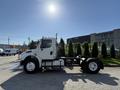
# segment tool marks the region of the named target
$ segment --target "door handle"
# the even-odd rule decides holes
[[[50,51],[50,55],[54,54],[53,53],[53,51]]]

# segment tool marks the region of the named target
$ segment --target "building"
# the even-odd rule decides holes
[[[6,44],[0,44],[0,48],[4,49],[9,48],[10,48],[10,45]]]
[[[93,34],[91,34],[91,44],[94,44],[92,43],[97,42],[99,46],[101,46],[103,42],[108,46],[106,47],[110,47],[113,43],[114,44],[113,32],[115,31],[108,31],[110,32],[105,32],[99,33],[95,34],[97,33]]]
[[[101,46],[103,42],[107,45],[108,48],[110,48],[113,43],[115,47],[115,48],[120,49],[120,29],[114,29],[114,30],[106,32],[98,33],[94,33],[89,35],[76,37],[67,39],[67,43],[69,43],[69,41],[72,41],[74,43],[79,43],[77,42],[82,43],[87,42],[93,44],[95,42],[97,42],[99,46]]]
[[[10,48],[14,48],[21,49],[23,47],[20,45],[12,45],[4,44],[0,44],[0,48],[5,49]]]
[[[67,39],[67,43],[70,43],[68,42],[72,41],[72,43],[82,43],[86,42],[90,43],[90,35],[87,35],[83,36],[75,37]]]

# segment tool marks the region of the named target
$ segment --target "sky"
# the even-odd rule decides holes
[[[118,28],[120,28],[120,0],[0,0],[0,44],[6,43],[7,45],[8,41],[7,42],[9,36],[10,40],[10,44],[22,44],[25,42],[27,45],[29,36],[31,40],[37,40],[41,38],[42,36],[47,37],[55,37],[56,33],[58,33],[58,38],[63,38],[65,39],[73,37],[85,35],[93,33],[103,32],[112,30]]]

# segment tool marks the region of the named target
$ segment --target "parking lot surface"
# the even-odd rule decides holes
[[[27,74],[22,71],[22,69],[17,67],[18,63],[16,63],[17,59],[17,56],[6,56],[4,57],[0,57],[0,90],[120,90],[120,67],[105,67],[105,69],[100,71],[100,73],[98,74],[86,74],[81,72],[80,67],[72,67],[68,68],[66,66],[63,70],[59,71],[47,71],[41,72],[34,74]]]

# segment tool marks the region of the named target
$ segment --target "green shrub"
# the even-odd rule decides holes
[[[75,46],[77,46],[76,50],[76,54],[77,56],[82,54],[81,47],[81,45],[79,43]]]
[[[112,45],[110,50],[110,54],[112,58],[115,58],[116,54],[115,53],[115,49],[114,45]]]
[[[106,45],[107,44],[103,43],[101,49],[101,54],[103,57],[103,58],[107,57],[107,50]]]
[[[71,41],[70,40],[68,47],[68,55],[69,57],[73,57],[74,56],[73,49],[73,45]]]
[[[90,57],[89,47],[88,43],[84,43],[84,47],[83,45],[84,49],[84,57],[87,57],[85,58]]]
[[[65,56],[65,44],[63,39],[61,38],[58,49],[58,56],[60,57]]]
[[[38,43],[32,40],[29,44],[29,46],[28,44],[29,49],[35,49],[37,44]]]
[[[95,42],[92,48],[92,57],[97,57],[98,55],[98,46],[97,42]]]

